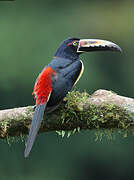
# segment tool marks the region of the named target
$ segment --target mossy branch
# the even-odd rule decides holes
[[[98,129],[102,128],[107,129],[114,129],[114,128],[127,130],[128,129],[134,129],[134,99],[120,96],[110,91],[102,90],[98,90],[91,96],[85,92],[81,93],[77,91],[70,92],[64,100],[64,102],[54,112],[44,115],[44,120],[40,129],[40,132],[54,131],[65,130],[73,130],[75,129],[79,131],[81,129],[93,129],[97,128]],[[0,138],[5,138],[8,136],[19,136],[24,134],[28,134],[31,122],[34,109],[34,106],[27,106],[29,107],[24,107],[6,110],[0,110]]]

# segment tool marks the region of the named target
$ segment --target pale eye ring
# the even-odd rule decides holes
[[[73,46],[77,46],[77,42],[74,41],[73,44]]]

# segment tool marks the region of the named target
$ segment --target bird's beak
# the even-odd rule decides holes
[[[122,52],[121,48],[117,45],[116,44],[109,41],[96,39],[82,39],[79,41],[79,45],[77,51],[79,53],[93,51],[118,51]]]

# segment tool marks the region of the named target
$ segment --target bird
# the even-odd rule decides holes
[[[43,119],[44,113],[47,109],[51,112],[60,104],[69,91],[71,91],[75,84],[77,83],[81,76],[84,70],[84,66],[79,56],[83,53],[85,52],[96,51],[122,51],[120,47],[116,44],[112,42],[106,40],[94,39],[88,39],[72,38],[68,38],[62,42],[59,46],[56,52],[53,57],[52,61],[47,65],[44,68],[39,75],[35,83],[34,89],[32,94],[33,94],[36,100],[36,107],[34,112],[26,145],[24,153],[24,157],[27,158],[29,155],[40,127]]]

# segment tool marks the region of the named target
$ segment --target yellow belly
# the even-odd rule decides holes
[[[73,86],[76,85],[76,84],[79,80],[82,75],[84,70],[84,66],[82,61],[80,59],[80,61],[82,65],[82,67],[79,75]]]

